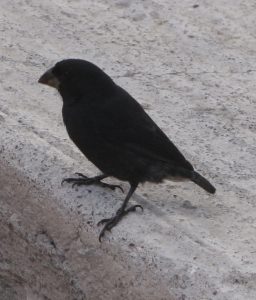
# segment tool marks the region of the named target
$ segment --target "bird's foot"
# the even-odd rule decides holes
[[[117,188],[118,188],[123,192],[124,192],[122,187],[119,185],[114,185],[105,183],[101,181],[103,179],[101,175],[89,178],[81,173],[75,173],[80,177],[78,178],[66,178],[62,180],[61,184],[65,183],[63,182],[72,183],[72,189],[74,186],[89,185],[94,184],[98,185],[102,187],[106,187],[111,189],[114,190]]]
[[[105,224],[103,228],[100,233],[99,238],[100,243],[101,241],[101,240],[105,233],[105,231],[111,231],[112,228],[117,225],[122,218],[130,212],[132,212],[136,211],[136,208],[140,208],[143,212],[143,207],[140,205],[134,205],[128,208],[129,209],[123,210],[119,209],[114,217],[110,218],[103,219],[97,223],[99,224],[97,225],[101,225]]]

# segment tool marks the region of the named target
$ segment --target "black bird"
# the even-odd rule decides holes
[[[119,186],[106,184],[100,181],[107,177],[112,176],[124,181],[129,181],[130,189],[122,205],[113,217],[101,220],[98,224],[105,224],[100,234],[99,239],[100,241],[106,230],[111,230],[124,216],[142,206],[136,205],[127,208],[128,201],[139,184],[147,181],[158,183],[165,179],[176,180],[191,180],[209,193],[215,193],[215,188],[205,178],[195,171],[193,167],[163,132],[148,115],[137,101],[131,95],[118,85],[105,73],[98,67],[90,62],[78,59],[68,59],[59,62],[52,68],[42,75],[39,82],[56,88],[62,96],[63,102],[62,114],[67,131],[71,139],[81,151],[95,166],[101,170],[102,174],[91,179],[78,172],[79,178],[68,178],[63,180],[78,185],[95,183],[114,189]]]

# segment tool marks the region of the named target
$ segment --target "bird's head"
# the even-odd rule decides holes
[[[89,94],[101,92],[106,92],[113,88],[114,83],[110,77],[99,68],[95,65],[87,61],[79,59],[67,59],[59,62],[55,64],[55,66],[46,71],[40,78],[37,82],[48,85],[57,89],[63,97],[63,101],[65,102],[65,98],[70,97],[86,96]]]

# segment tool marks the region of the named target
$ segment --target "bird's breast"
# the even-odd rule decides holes
[[[112,156],[111,151],[113,150],[105,140],[100,131],[97,124],[97,118],[93,112],[90,108],[82,107],[63,107],[63,118],[68,134],[71,139],[84,155],[99,168],[102,169],[103,161]]]

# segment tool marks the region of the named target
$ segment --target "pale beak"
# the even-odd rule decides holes
[[[59,88],[60,82],[56,76],[52,73],[52,68],[47,71],[40,77],[38,81],[39,83],[47,85],[53,87],[57,89]]]

